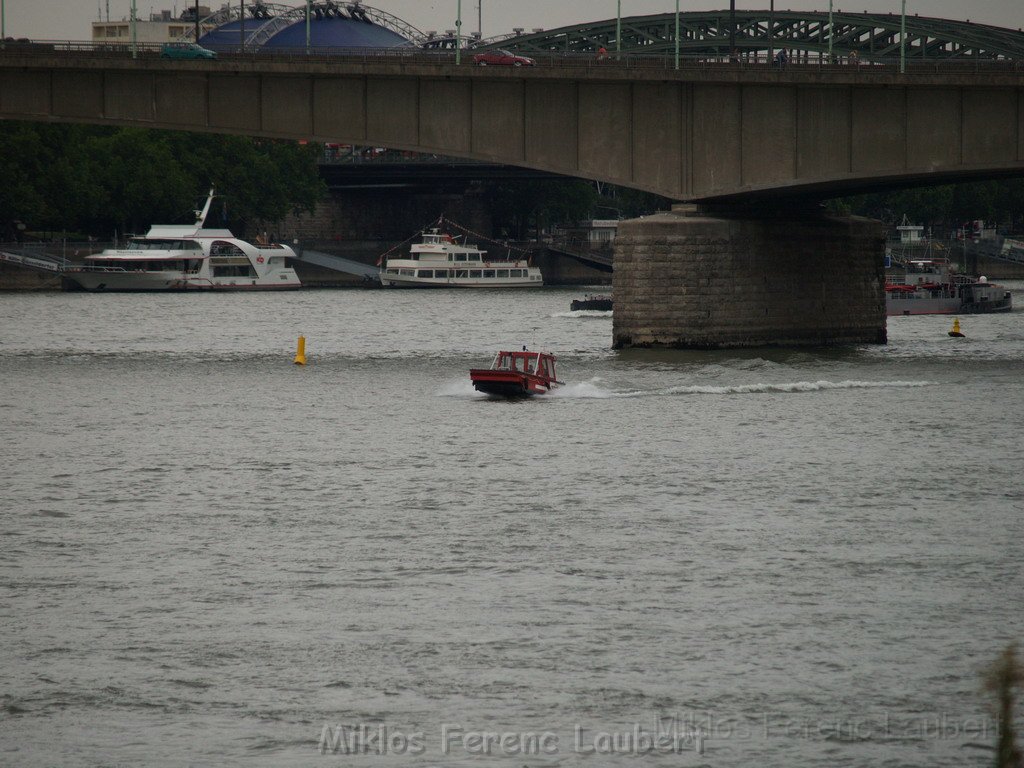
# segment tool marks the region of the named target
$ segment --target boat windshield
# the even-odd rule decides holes
[[[553,378],[555,377],[553,360],[547,355],[542,355],[535,352],[502,352],[497,354],[492,364],[492,370],[511,370],[533,374],[538,373],[538,362],[540,366],[539,374]]]
[[[171,251],[194,250],[201,250],[201,246],[198,242],[190,240],[162,239],[134,239],[129,242],[128,250],[154,250]]]

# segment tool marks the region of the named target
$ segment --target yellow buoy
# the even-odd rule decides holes
[[[305,346],[305,337],[300,335],[298,338],[297,351],[294,361],[294,364],[299,365],[306,365]]]
[[[964,337],[964,335],[960,329],[959,319],[955,317],[954,322],[952,329],[947,334],[951,337]]]

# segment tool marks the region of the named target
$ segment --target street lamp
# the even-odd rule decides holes
[[[616,37],[616,41],[617,59],[621,52],[621,0],[617,0],[617,14]]]
[[[675,5],[675,68],[677,71],[680,67],[680,17],[679,0],[676,0]]]
[[[311,42],[311,0],[307,0],[306,5],[305,17],[306,35],[306,54],[309,55]]]
[[[131,43],[132,58],[137,58],[137,15],[136,0],[132,0],[130,14]]]
[[[901,59],[900,70],[901,74],[905,74],[906,70],[906,0],[902,0],[901,17]]]
[[[736,17],[735,0],[730,0],[730,61],[736,50]]]
[[[833,15],[833,0],[829,0],[829,18],[828,22],[829,34],[828,49],[829,63],[832,63],[833,58],[833,40],[834,36]]]
[[[457,5],[456,34],[456,65],[461,65],[461,40],[462,42],[461,29],[462,24],[461,15],[461,9],[462,1],[458,0]]]

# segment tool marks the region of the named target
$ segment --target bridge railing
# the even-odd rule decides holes
[[[425,165],[478,166],[494,164],[487,161],[397,150],[381,147],[325,144],[319,162],[326,165]]]
[[[378,48],[276,47],[247,48],[216,46],[217,59],[231,61],[274,62],[295,62],[297,58],[312,63],[383,63],[455,65],[455,51],[409,47]],[[764,51],[739,54],[738,58],[722,55],[683,53],[679,61],[680,70],[695,70],[731,68],[741,70],[773,68],[785,71],[820,71],[870,73],[900,71],[900,57],[873,57],[865,54],[859,60],[840,57],[829,58],[824,52],[799,51],[781,66]],[[66,56],[81,58],[121,59],[134,57],[145,60],[159,59],[163,45],[159,44],[138,44],[134,48],[130,45],[64,40],[8,40],[0,42],[0,56],[38,57]],[[600,57],[593,53],[553,52],[533,55],[537,67],[558,68],[675,70],[674,53],[609,53]],[[1024,62],[1006,59],[952,58],[931,60],[909,59],[906,63],[906,74],[957,74],[980,72],[1024,72]],[[461,67],[474,67],[472,50],[463,53]]]

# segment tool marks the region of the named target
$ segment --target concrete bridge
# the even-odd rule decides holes
[[[890,67],[807,65],[778,70],[767,66],[690,63],[677,71],[663,58],[616,63],[553,57],[539,59],[537,68],[457,67],[447,54],[411,53],[340,58],[296,57],[223,57],[216,61],[164,61],[149,53],[136,58],[44,49],[0,54],[0,118],[138,126],[364,144],[478,159],[605,181],[719,208],[690,211],[624,227],[616,255],[616,344],[712,346],[776,343],[824,343],[885,340],[881,270],[882,232],[865,222],[828,222],[787,206],[792,226],[780,226],[779,200],[795,196],[826,197],[886,186],[1017,175],[1024,172],[1024,75],[1010,63],[928,66],[903,76]],[[694,290],[713,273],[718,283],[711,292]],[[807,259],[828,269],[811,271]],[[847,289],[831,296],[827,285]]]
[[[0,118],[87,122],[364,144],[477,159],[610,182],[688,201],[808,192],[824,197],[892,184],[948,181],[1024,172],[1024,72],[993,65],[901,76],[890,67],[795,65],[781,72],[764,65],[689,65],[677,71],[662,65],[628,66],[551,57],[532,69],[456,67],[445,54],[373,55],[342,60],[299,57],[232,59],[204,62],[98,56],[88,52],[20,55],[12,51],[0,56]]]

